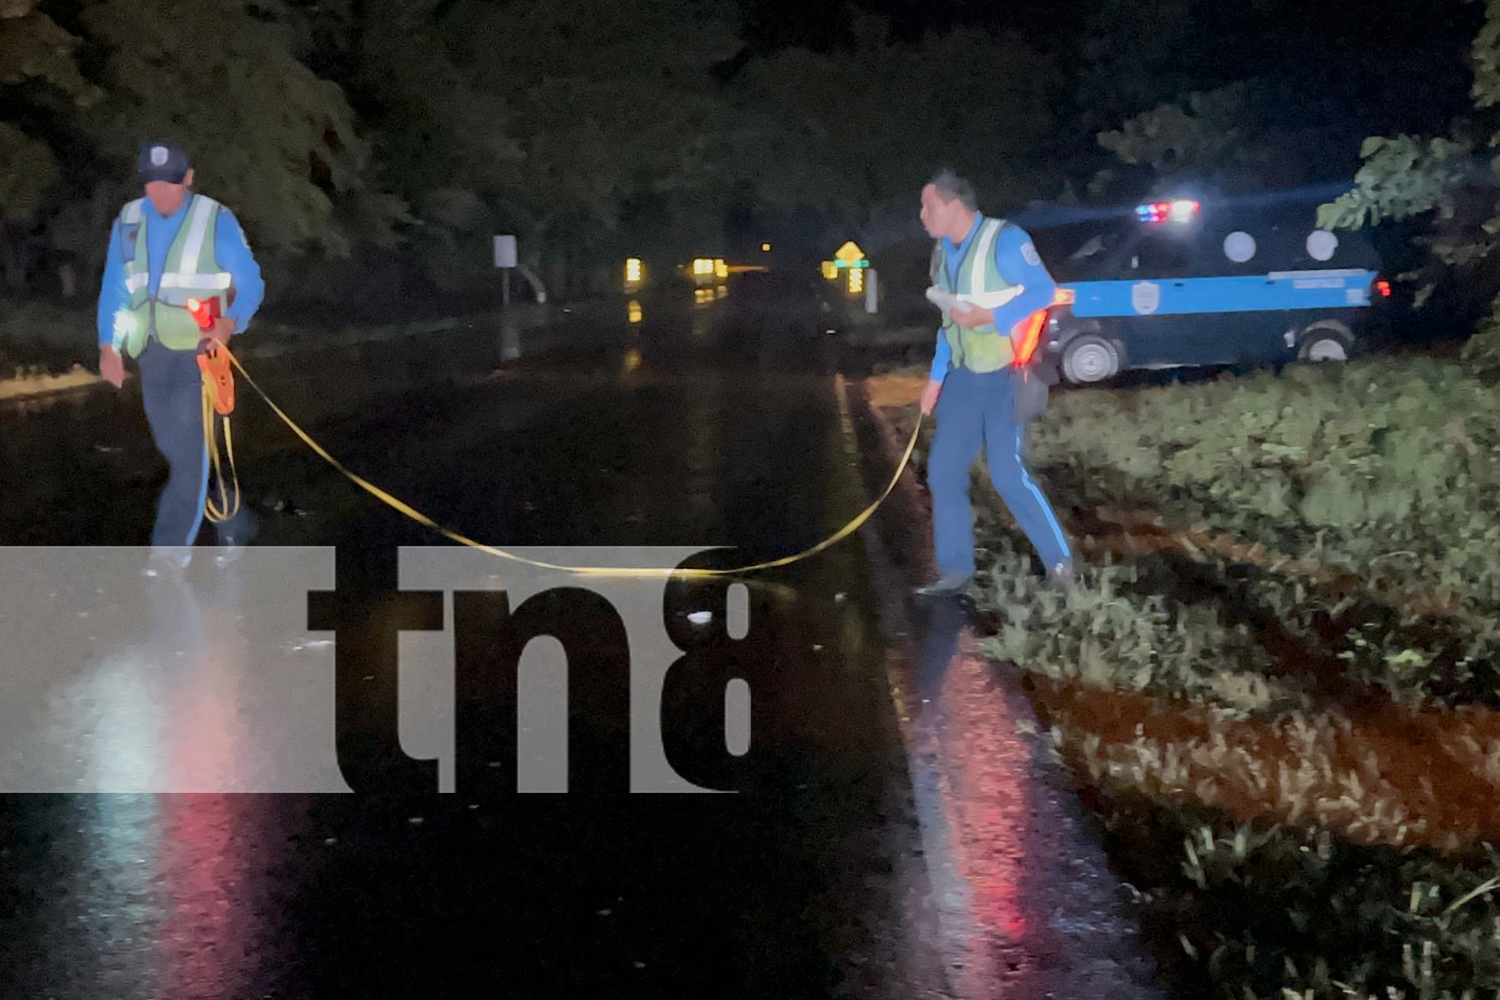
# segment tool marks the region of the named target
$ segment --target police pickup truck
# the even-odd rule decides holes
[[[1127,369],[1240,364],[1346,360],[1381,316],[1392,286],[1380,276],[1381,262],[1372,244],[1359,233],[1334,233],[1315,226],[1316,204],[1250,195],[1211,207],[1189,198],[1143,204],[1128,215],[1031,229],[1034,240],[1060,288],[1043,337],[1043,359],[1072,384],[1098,382]]]

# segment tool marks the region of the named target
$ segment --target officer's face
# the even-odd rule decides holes
[[[186,196],[193,179],[193,172],[189,169],[181,183],[172,183],[164,181],[152,181],[145,184],[146,195],[160,216],[170,216],[180,208]]]
[[[934,185],[929,184],[922,189],[920,218],[925,229],[929,236],[935,239],[947,234],[953,230],[957,216],[963,205],[957,198],[947,202],[939,195]]]

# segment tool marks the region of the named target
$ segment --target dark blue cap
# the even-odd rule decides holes
[[[150,141],[141,148],[138,158],[138,174],[142,182],[163,181],[171,183],[181,183],[191,165],[186,152],[172,139]]]

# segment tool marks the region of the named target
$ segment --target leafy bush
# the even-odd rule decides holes
[[[1382,359],[1167,388],[1062,392],[1035,433],[1033,461],[1058,509],[1161,541],[1125,565],[1089,563],[1065,596],[1041,589],[1026,542],[986,483],[974,491],[981,563],[980,609],[995,631],[982,648],[1033,676],[1032,696],[1110,833],[1111,857],[1141,893],[1151,925],[1179,951],[1191,992],[1234,1000],[1317,998],[1463,1000],[1500,993],[1500,862],[1482,836],[1492,829],[1500,756],[1494,713],[1453,705],[1500,702],[1500,573],[1493,564],[1500,535],[1500,504],[1491,488],[1500,466],[1500,401],[1470,369],[1437,361]],[[1465,598],[1454,613],[1434,614],[1444,590]],[[1362,699],[1358,716],[1344,710],[1347,696]],[[896,411],[908,430],[915,413]],[[1281,641],[1273,654],[1263,631]]]
[[[1268,373],[1191,385],[1124,391],[1077,391],[1058,393],[1051,415],[1035,429],[1035,454],[1040,465],[1070,467],[1075,481],[1088,483],[1092,500],[1145,509],[1183,526],[1208,526],[1300,557],[1317,538],[1320,558],[1331,565],[1370,577],[1372,585],[1400,576],[1403,586],[1453,590],[1479,605],[1500,604],[1500,569],[1489,555],[1500,542],[1500,498],[1490,486],[1500,480],[1500,396],[1460,365],[1428,359],[1381,358],[1340,366],[1294,366],[1279,376]],[[1397,565],[1387,559],[1394,551],[1413,554]]]
[[[1500,860],[1490,849],[1460,863],[1423,852],[1403,852],[1344,843],[1323,832],[1233,824],[1207,810],[1167,806],[1128,792],[1105,800],[1114,854],[1146,908],[1146,920],[1174,942],[1198,989],[1224,1000],[1465,1000],[1494,996],[1500,985]]]

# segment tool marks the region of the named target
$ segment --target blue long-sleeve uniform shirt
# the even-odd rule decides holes
[[[237,219],[227,207],[221,207],[216,224],[215,252],[219,265],[233,277],[234,300],[224,315],[236,321],[236,335],[245,331],[264,298],[264,283],[260,270]],[[117,217],[112,226],[97,315],[99,343],[102,347],[113,343],[114,317],[117,311],[129,305],[130,295],[126,288],[122,238]],[[146,225],[150,271],[149,286],[151,294],[156,294],[170,247],[186,217],[191,198],[185,198],[178,210],[170,217],[162,217],[147,198],[142,207],[142,218]]]
[[[1008,283],[1024,286],[1023,293],[994,311],[997,330],[1007,334],[1015,325],[1034,313],[1051,305],[1055,297],[1056,284],[1037,253],[1030,237],[1022,228],[1006,225],[995,239],[995,259],[1000,274]],[[977,214],[973,226],[962,242],[956,245],[945,236],[941,240],[950,273],[956,275],[964,254],[975,237],[982,220]],[[936,382],[944,379],[951,363],[951,350],[940,326],[929,378]]]

